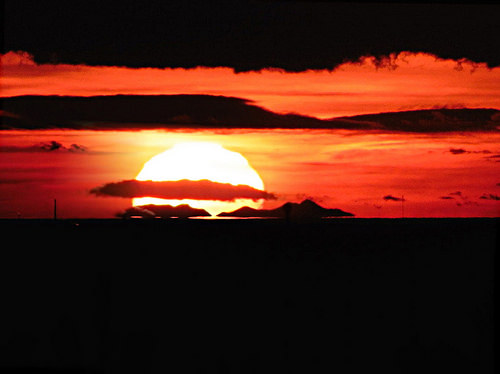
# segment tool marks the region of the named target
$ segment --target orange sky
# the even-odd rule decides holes
[[[396,197],[405,196],[405,215],[411,217],[441,217],[500,216],[500,180],[499,175],[500,137],[498,133],[395,134],[340,130],[263,130],[109,131],[31,130],[27,131],[3,131],[0,140],[0,218],[25,217],[51,217],[53,197],[58,197],[60,217],[110,217],[132,205],[129,199],[96,197],[88,191],[103,184],[135,178],[145,162],[155,155],[182,141],[214,141],[244,156],[263,179],[266,190],[278,196],[278,200],[265,202],[265,208],[273,208],[287,201],[299,201],[309,197],[328,208],[338,208],[355,214],[359,217],[401,217],[401,202],[382,199],[388,195]],[[277,70],[266,70],[236,74],[228,68],[165,69],[36,64],[26,52],[9,52],[1,58],[0,96],[33,95],[192,94],[207,94],[233,96],[254,100],[258,105],[276,112],[292,112],[324,118],[346,115],[441,107],[500,108],[500,68],[488,69],[484,64],[440,59],[428,54],[401,53],[392,57],[384,66],[377,66],[372,58],[361,59],[359,63],[347,63],[330,72],[325,70],[290,73]],[[58,141],[66,148],[55,151],[33,151],[34,144]],[[72,151],[71,144],[83,145],[85,151]]]
[[[489,69],[486,65],[465,61],[444,60],[428,54],[403,52],[393,56],[382,66],[377,66],[371,57],[361,59],[359,63],[346,63],[331,71],[324,70],[290,73],[274,69],[235,74],[230,68],[169,69],[112,67],[56,64],[37,65],[27,52],[9,52],[1,57],[1,79],[0,96],[33,95],[74,95],[81,96],[127,94],[205,94],[233,96],[254,100],[258,105],[276,112],[292,112],[324,118],[349,115],[441,107],[500,108],[500,67]]]
[[[354,213],[358,217],[401,217],[401,203],[383,199],[387,194],[396,197],[405,196],[405,215],[409,217],[439,217],[500,216],[500,202],[491,197],[500,195],[498,160],[500,153],[500,134],[369,134],[359,131],[335,130],[330,131],[312,130],[234,130],[222,132],[209,130],[201,131],[99,131],[45,130],[41,131],[3,131],[0,140],[0,218],[14,218],[18,212],[24,217],[51,217],[53,198],[57,197],[60,218],[109,217],[131,206],[131,199],[95,196],[89,193],[90,189],[112,182],[135,178],[146,161],[177,143],[185,141],[210,141],[219,143],[230,150],[241,153],[261,176],[266,190],[277,195],[278,199],[264,202],[265,208],[273,208],[287,201],[301,201],[306,198],[312,198],[325,207],[337,208]],[[72,144],[83,145],[86,151],[72,152],[66,150],[32,152],[21,151],[35,144],[52,140],[60,142],[67,148]],[[464,153],[454,154],[449,149],[462,149]]]

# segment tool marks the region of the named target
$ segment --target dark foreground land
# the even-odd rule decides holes
[[[336,219],[312,223],[288,223],[277,220],[104,220],[58,221],[0,220],[2,243],[0,254],[1,278],[0,371],[20,373],[147,373],[151,372],[196,373],[360,373],[368,371],[390,373],[493,373],[493,303],[494,253],[497,240],[498,219],[382,220]]]

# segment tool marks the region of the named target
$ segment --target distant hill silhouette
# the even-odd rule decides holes
[[[299,204],[288,202],[278,208],[269,210],[263,209],[256,209],[248,207],[243,207],[232,212],[224,212],[219,214],[220,217],[250,217],[273,218],[286,218],[294,220],[311,219],[317,219],[327,217],[352,217],[354,214],[337,209],[332,209],[324,208],[310,200],[305,200]]]
[[[2,107],[0,111],[0,129],[43,129],[56,128],[102,130],[120,130],[174,128],[273,128],[352,129],[416,132],[473,131],[497,131],[500,127],[500,111],[495,109],[435,109],[373,114],[325,119],[295,114],[279,114],[255,105],[252,101],[241,98],[209,95],[112,95],[108,96],[77,97],[69,96],[22,96],[2,98]]]
[[[193,208],[186,204],[177,206],[163,205],[156,205],[150,204],[138,207],[132,207],[123,212],[118,213],[117,216],[121,218],[130,218],[134,217],[151,218],[159,217],[160,218],[173,218],[171,217],[186,218],[193,217],[212,216],[206,210]]]

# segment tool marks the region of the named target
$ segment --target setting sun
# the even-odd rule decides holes
[[[380,368],[389,373],[422,372],[429,368],[452,373],[492,373],[495,365],[494,327],[496,265],[500,216],[500,47],[500,5],[477,2],[258,1],[240,0],[222,3],[203,1],[49,1],[7,0],[2,3],[2,41],[0,51],[0,229],[4,245],[1,254],[5,284],[0,325],[0,372],[38,373],[61,372],[121,373],[192,372],[233,372],[361,373]]]
[[[188,142],[177,144],[170,149],[151,158],[144,166],[135,179],[141,181],[172,181],[189,180],[194,181],[207,180],[219,183],[228,183],[234,185],[245,185],[260,190],[264,189],[263,181],[255,170],[251,167],[246,159],[239,153],[227,150],[217,143],[205,142]],[[203,209],[216,216],[220,212],[235,210],[243,206],[258,208],[262,206],[262,200],[238,199],[231,201],[203,200],[184,199],[180,200],[164,199],[148,197],[133,198],[133,206],[141,206],[151,204],[177,206],[181,204],[187,204],[194,208]]]

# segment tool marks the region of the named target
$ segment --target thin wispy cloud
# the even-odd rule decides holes
[[[442,200],[446,200],[453,201],[458,207],[467,206],[477,206],[479,205],[477,201],[472,200],[461,191],[456,191],[448,194],[448,195],[438,197]]]
[[[26,153],[35,152],[44,152],[65,151],[77,153],[83,152],[87,152],[87,147],[77,144],[70,144],[68,147],[59,142],[55,141],[49,141],[47,142],[43,142],[27,146],[5,145],[0,145],[0,152],[10,152],[14,153],[19,152],[28,152]]]
[[[468,154],[491,154],[492,152],[488,150],[470,151],[466,150],[462,148],[451,148],[450,147],[449,152],[455,155]]]
[[[394,201],[398,202],[405,201],[407,200],[402,197],[396,197],[392,195],[385,195],[383,198],[383,200],[388,201]]]
[[[479,197],[480,199],[485,200],[493,200],[498,201],[500,200],[500,196],[494,194],[488,193],[490,194],[484,194]]]

